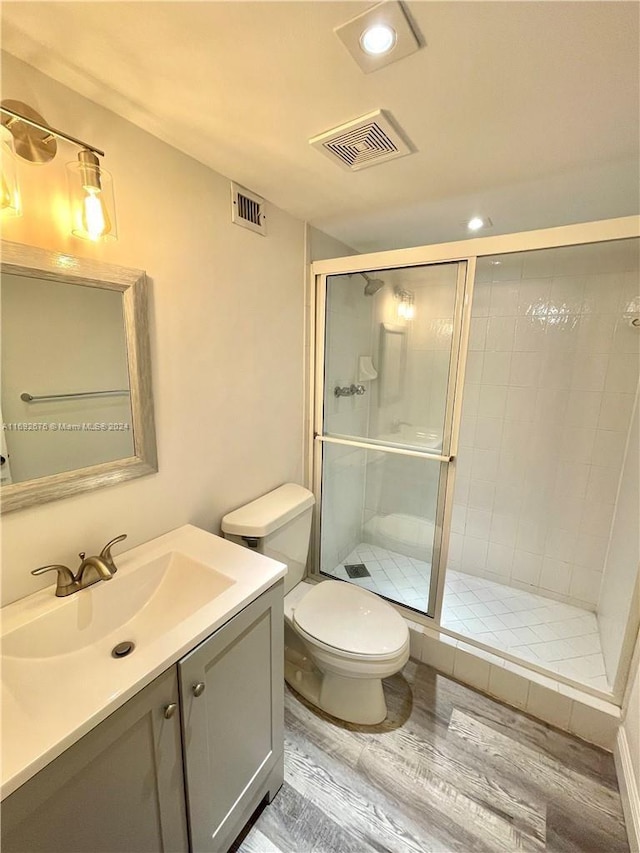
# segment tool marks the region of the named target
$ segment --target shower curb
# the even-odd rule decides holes
[[[613,752],[621,719],[621,709],[613,701],[609,702],[549,677],[533,671],[440,632],[407,620],[410,632],[411,658],[509,705],[561,730],[574,735],[609,752]]]

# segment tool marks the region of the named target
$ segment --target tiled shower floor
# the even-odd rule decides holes
[[[442,619],[443,627],[556,673],[603,691],[609,691],[595,613],[538,595],[453,570],[447,570]],[[349,581],[425,613],[431,565],[367,543],[362,543],[355,548],[344,561],[328,574]],[[349,579],[344,565],[364,562],[371,577]]]

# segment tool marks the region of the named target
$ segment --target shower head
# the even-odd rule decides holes
[[[358,273],[348,273],[350,279],[354,275],[361,275],[365,280],[364,295],[371,296],[378,292],[381,288],[385,286],[385,282],[381,279],[373,279],[365,272]]]
[[[371,296],[378,292],[383,286],[384,288],[385,282],[381,279],[371,279],[366,273],[362,273],[363,277],[365,278],[366,282],[364,289],[364,295]]]

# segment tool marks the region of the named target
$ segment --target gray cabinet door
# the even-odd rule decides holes
[[[178,664],[182,707],[183,739],[189,820],[193,853],[225,853],[265,794],[271,800],[283,782],[283,586],[281,581],[249,605]]]
[[[4,853],[134,853],[184,853],[188,848],[185,800],[181,750],[179,702],[176,667],[172,667],[41,771],[2,803],[2,825],[1,848]],[[176,704],[176,710],[169,719],[165,719],[165,707]]]

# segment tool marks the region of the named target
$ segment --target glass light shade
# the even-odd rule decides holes
[[[1,165],[0,203],[3,216],[20,216],[22,211],[17,173],[17,164],[12,134],[7,128],[2,127],[0,135],[1,145]]]
[[[75,161],[67,164],[67,172],[72,235],[95,242],[117,239],[117,233],[113,184],[111,174],[97,165],[93,166],[81,161]]]

